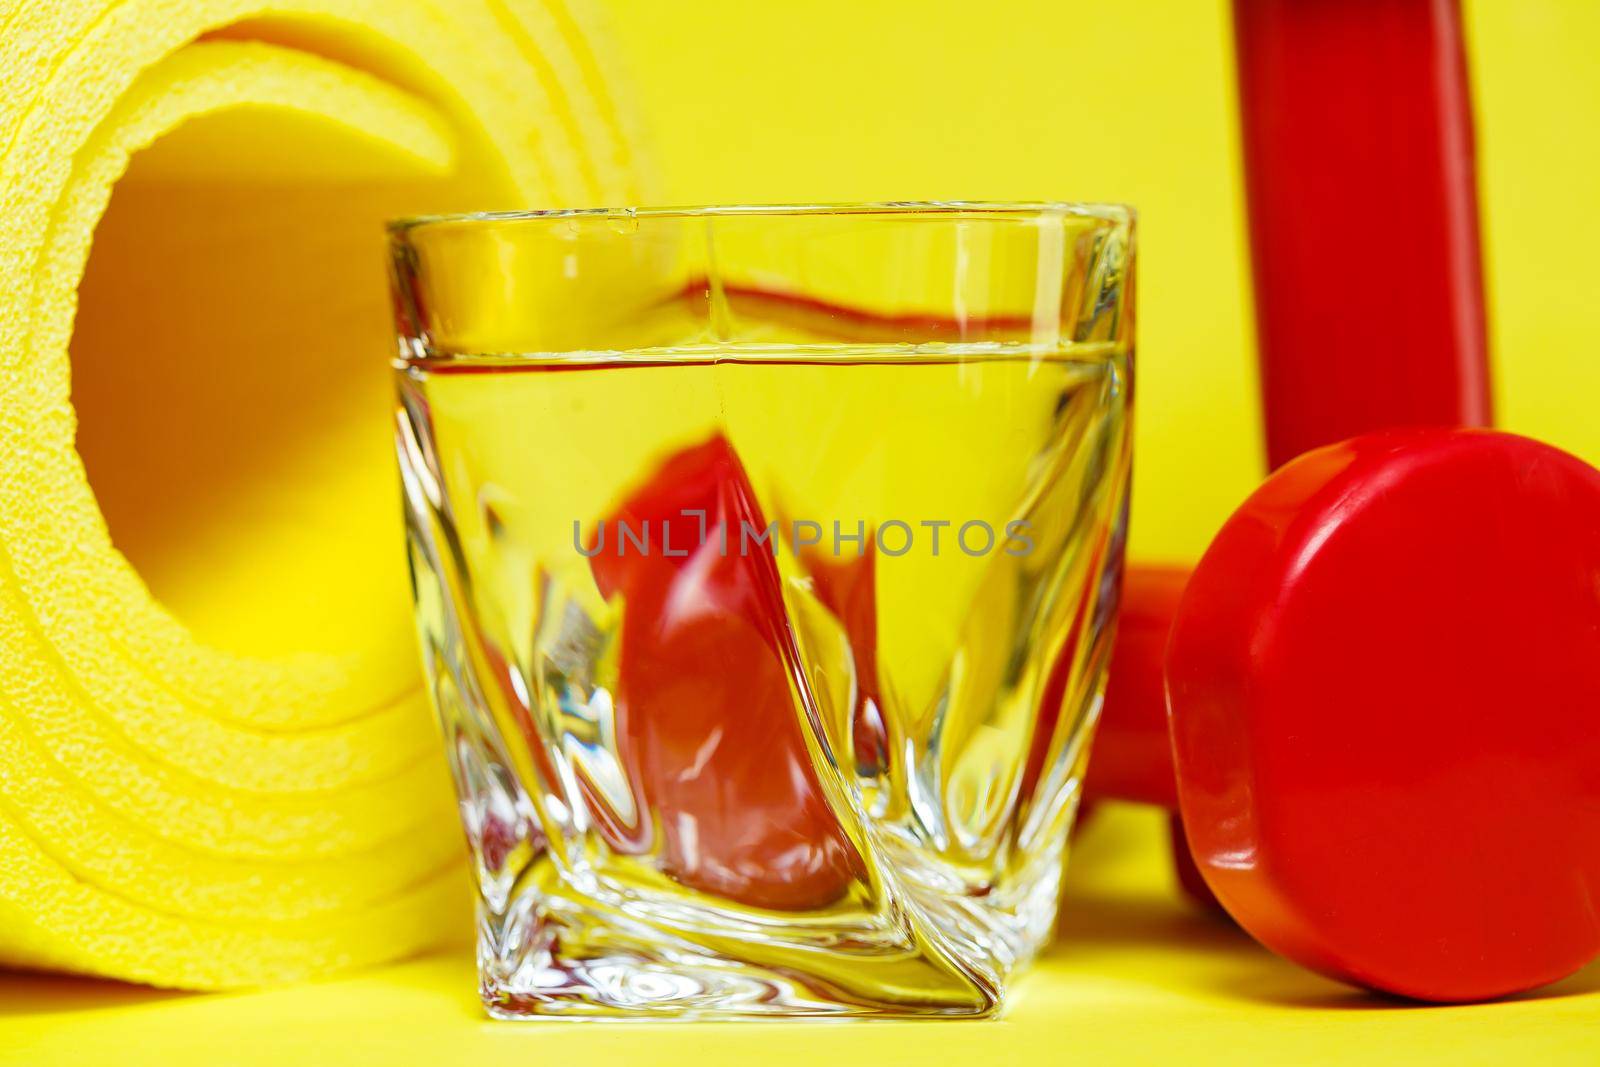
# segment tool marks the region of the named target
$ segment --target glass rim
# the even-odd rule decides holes
[[[1130,227],[1138,214],[1130,205],[1113,202],[1037,200],[1002,201],[931,200],[927,201],[888,201],[650,206],[529,209],[413,215],[388,220],[385,228],[393,238],[404,240],[414,231],[441,225],[477,225],[552,222],[575,219],[684,219],[726,217],[759,217],[794,218],[842,216],[908,218],[919,216],[984,219],[1074,217]]]

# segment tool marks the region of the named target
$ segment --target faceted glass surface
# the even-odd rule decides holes
[[[396,423],[420,641],[460,798],[479,894],[479,962],[484,1003],[498,1016],[985,1015],[998,1009],[1010,977],[1047,939],[1107,655],[1120,569],[1129,456],[1131,219],[1123,209],[1064,205],[900,205],[560,213],[418,220],[393,229],[398,331]]]

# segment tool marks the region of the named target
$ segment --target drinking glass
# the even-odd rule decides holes
[[[1129,465],[1132,217],[1123,207],[1057,203],[920,204],[523,212],[404,220],[391,227],[397,335],[395,423],[420,645],[459,797],[478,897],[478,958],[484,1004],[499,1017],[983,1015],[997,1011],[1011,977],[1049,938],[1089,739],[1099,707],[1119,587]]]

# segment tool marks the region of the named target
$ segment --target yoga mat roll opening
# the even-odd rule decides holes
[[[212,988],[282,981],[411,953],[467,928],[459,830],[415,658],[388,430],[390,337],[381,222],[392,215],[451,210],[638,202],[631,136],[588,11],[571,0],[297,0],[80,0],[0,10],[0,701],[0,964],[78,971],[181,987]]]

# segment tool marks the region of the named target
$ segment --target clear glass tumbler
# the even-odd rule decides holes
[[[1087,744],[1098,709],[1119,586],[1129,464],[1132,220],[1125,208],[1092,205],[946,203],[549,212],[413,219],[391,228],[398,337],[396,421],[418,629],[474,862],[482,997],[494,1016],[983,1015],[997,1011],[1010,976],[1049,938]]]

